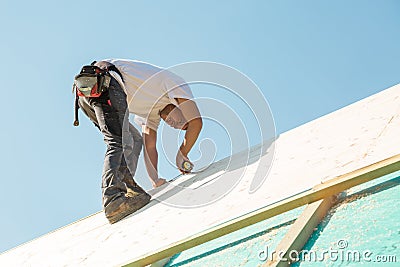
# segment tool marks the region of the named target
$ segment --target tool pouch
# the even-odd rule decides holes
[[[82,67],[81,72],[75,76],[73,87],[73,91],[75,94],[75,105],[74,103],[75,114],[74,127],[79,125],[78,113],[79,105],[79,97],[99,97],[103,92],[107,91],[110,85],[111,76],[107,70],[100,69],[99,67],[91,65],[87,65]]]
[[[96,66],[88,65],[90,66],[84,66],[79,74],[75,76],[74,84],[74,88],[78,96],[87,97],[98,97],[109,88],[111,77],[107,70],[103,70]]]

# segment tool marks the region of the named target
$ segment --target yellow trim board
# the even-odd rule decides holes
[[[124,266],[145,266],[183,251],[251,225],[280,214],[288,211],[330,196],[335,195],[345,190],[355,186],[394,172],[400,169],[400,154],[389,158],[332,179],[314,187],[311,189],[262,208],[221,224],[172,244],[167,247],[146,254],[129,262]]]

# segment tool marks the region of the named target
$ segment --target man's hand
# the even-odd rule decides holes
[[[168,182],[165,180],[167,179],[159,178],[155,181],[152,181],[153,188],[156,188]]]
[[[183,155],[183,154],[179,149],[178,152],[176,156],[176,164],[177,168],[182,172],[180,173],[190,173],[190,171],[185,170],[183,167],[183,163],[186,161],[190,163],[193,167],[193,164],[189,159],[187,156]]]

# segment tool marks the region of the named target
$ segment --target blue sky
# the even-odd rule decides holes
[[[12,1],[2,0],[0,18],[1,38],[2,108],[3,112],[1,131],[2,149],[0,154],[2,219],[0,223],[0,251],[3,251],[100,210],[101,206],[100,177],[105,148],[101,136],[81,113],[81,127],[73,128],[73,98],[71,91],[72,79],[82,66],[95,59],[110,58],[128,58],[141,60],[165,67],[196,60],[218,62],[234,67],[248,76],[258,85],[269,102],[275,120],[277,133],[281,133],[399,83],[398,64],[400,60],[400,3],[396,1],[371,1],[365,0],[343,1],[109,1]],[[215,136],[211,128],[204,128],[203,136]],[[145,176],[143,165],[139,165],[138,175]],[[165,170],[166,178],[171,179],[175,173]]]

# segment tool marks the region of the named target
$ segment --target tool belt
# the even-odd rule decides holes
[[[73,91],[75,89],[78,96],[87,97],[98,97],[109,88],[110,83],[111,79],[111,76],[107,70],[103,70],[96,66],[90,65],[88,66],[84,66],[79,74],[75,76],[74,85]]]
[[[73,92],[75,92],[75,115],[74,126],[79,126],[78,111],[79,107],[78,103],[79,101],[79,97],[100,97],[100,95],[109,89],[110,84],[111,80],[111,76],[108,69],[102,69],[96,66],[92,65],[82,66],[81,72],[75,76],[73,87]],[[116,69],[114,65],[114,69]],[[118,74],[120,74],[118,70]]]

